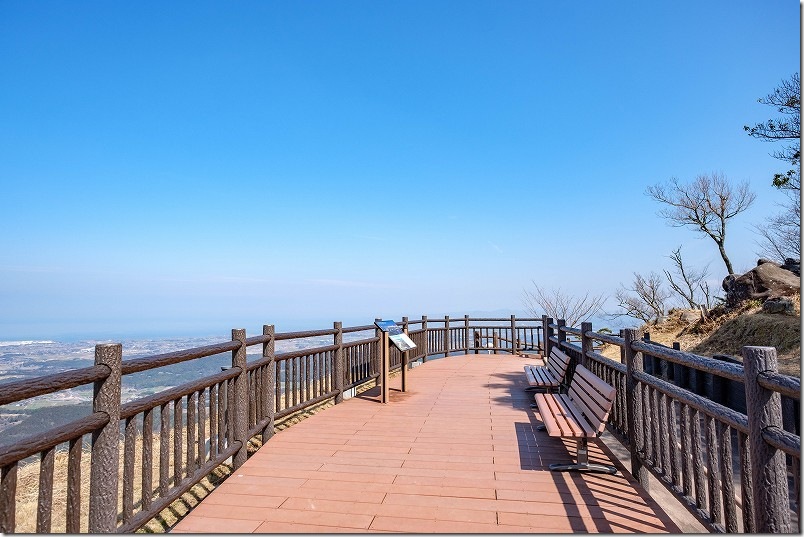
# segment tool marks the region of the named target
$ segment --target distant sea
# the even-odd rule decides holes
[[[110,342],[93,340],[75,341],[28,340],[24,341],[0,341],[0,391],[3,383],[57,373],[93,365],[95,344]],[[42,430],[69,422],[91,412],[93,386],[86,385],[0,407],[0,446]],[[134,400],[220,371],[231,364],[231,352],[208,357],[125,376],[122,385],[122,402]],[[160,354],[225,342],[226,338],[219,336],[201,337],[137,339],[119,341],[123,347],[123,360]],[[286,352],[332,344],[332,335],[296,340],[276,341],[276,352]],[[248,361],[256,360],[262,353],[261,344],[247,348]],[[373,332],[344,334],[344,342],[373,336]]]

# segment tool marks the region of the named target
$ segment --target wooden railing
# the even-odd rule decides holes
[[[51,532],[56,452],[66,456],[66,532],[131,532],[141,527],[227,460],[234,469],[246,462],[248,441],[256,435],[266,442],[275,432],[275,421],[327,402],[340,403],[351,389],[379,380],[383,363],[381,337],[373,325],[344,328],[337,321],[330,330],[278,333],[268,324],[261,335],[246,338],[244,330],[233,330],[231,341],[188,350],[123,361],[121,345],[97,345],[94,366],[49,376],[0,384],[0,406],[92,383],[95,391],[92,414],[0,449],[0,532],[16,531],[17,476],[22,461],[33,456],[40,458],[35,532]],[[647,488],[650,472],[711,531],[786,532],[800,519],[800,435],[783,429],[781,396],[799,401],[800,380],[776,373],[774,349],[746,347],[745,367],[646,343],[631,329],[621,337],[593,332],[590,323],[576,329],[549,318],[423,318],[419,320],[404,319],[399,323],[418,347],[405,358],[392,347],[387,358],[391,369],[404,370],[412,364],[458,353],[467,354],[487,349],[490,336],[493,351],[517,353],[530,348],[546,355],[555,344],[618,390],[608,429],[630,449],[632,474]],[[222,353],[231,353],[231,366],[219,372],[121,405],[121,389],[125,376]],[[748,414],[741,413],[645,370],[644,362],[656,359],[745,384]],[[305,340],[318,337],[318,346],[277,353],[276,341]],[[602,342],[620,347],[623,362],[606,358],[595,349]],[[248,363],[246,348],[259,345],[262,356]],[[81,473],[81,460],[89,459],[88,493],[81,490],[88,478]]]
[[[30,457],[40,458],[35,532],[51,532],[54,508],[61,508],[54,499],[54,485],[62,465],[66,465],[66,494],[63,530],[69,533],[131,532],[138,529],[228,460],[234,469],[246,462],[248,441],[258,435],[264,443],[274,434],[276,421],[329,401],[339,404],[350,390],[379,379],[382,349],[374,325],[344,328],[337,321],[331,329],[299,332],[275,333],[273,325],[265,325],[261,335],[247,337],[244,330],[232,330],[232,340],[208,346],[123,361],[122,345],[96,345],[94,366],[53,375],[0,384],[0,407],[84,385],[95,384],[92,414],[10,445],[0,447],[0,532],[14,532],[17,528],[18,472]],[[528,323],[539,319],[433,319],[409,320],[405,317],[400,324],[418,347],[406,357],[408,365],[457,350],[472,351],[470,330],[483,321],[505,322],[516,331],[534,330]],[[230,352],[232,365],[221,371],[145,397],[121,403],[121,390],[126,376]],[[331,343],[277,354],[276,341],[331,338]],[[392,347],[389,353],[390,370],[402,369],[402,354]],[[246,349],[261,346],[261,357],[248,363]],[[89,476],[82,475],[82,462],[89,458]],[[66,453],[66,461],[56,455]]]
[[[709,530],[715,532],[784,532],[801,531],[800,512],[800,432],[786,431],[783,424],[782,396],[800,402],[800,379],[779,374],[775,349],[767,347],[743,347],[743,366],[652,344],[643,340],[635,330],[624,330],[624,337],[595,333],[587,322],[580,329],[566,327],[563,322],[545,318],[546,353],[555,344],[617,389],[617,397],[609,420],[609,428],[630,450],[632,473],[647,490],[649,472],[675,496]],[[646,374],[644,365],[661,360],[695,371],[700,379],[705,372],[719,381],[731,380],[745,384],[747,414],[743,414],[699,394],[660,378],[661,366]],[[623,362],[614,361],[593,350],[594,340],[621,347]],[[581,344],[567,342],[567,334],[576,336]]]

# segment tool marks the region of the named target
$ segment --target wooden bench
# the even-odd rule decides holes
[[[613,466],[591,463],[588,459],[588,438],[598,438],[604,430],[614,399],[616,390],[595,375],[585,367],[577,365],[567,394],[543,393],[535,394],[534,398],[545,429],[551,437],[577,438],[577,463],[551,464],[550,469],[554,471],[585,471],[615,474],[618,470]]]
[[[557,389],[565,380],[570,360],[569,356],[560,350],[554,347],[551,352],[550,356],[546,359],[544,366],[526,365],[524,367],[529,386],[528,390],[535,389],[542,389],[549,393]]]

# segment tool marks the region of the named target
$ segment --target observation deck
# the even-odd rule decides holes
[[[679,528],[600,442],[590,443],[590,461],[618,465],[618,475],[549,471],[548,464],[575,459],[575,444],[536,430],[539,415],[531,409],[523,367],[530,359],[508,354],[470,354],[432,360],[408,371],[406,392],[400,391],[400,374],[390,380],[390,402],[381,404],[379,388],[374,388],[305,419],[274,436],[173,528],[171,532],[303,532],[307,533],[362,532],[514,533],[525,532],[663,532],[680,533]]]

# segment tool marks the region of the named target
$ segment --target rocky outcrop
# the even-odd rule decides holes
[[[781,297],[774,297],[776,298],[771,298],[765,301],[762,306],[762,310],[764,313],[775,314],[794,314],[794,303],[789,298]]]
[[[788,270],[800,277],[800,260],[796,260],[788,257],[785,261],[785,264],[781,265],[781,268]]]
[[[723,288],[726,292],[726,305],[735,306],[744,300],[751,299],[764,301],[794,295],[800,293],[800,263],[788,259],[784,266],[765,259],[760,259],[757,266],[753,269],[740,276],[730,275],[723,280]],[[793,271],[798,269],[798,273]]]

